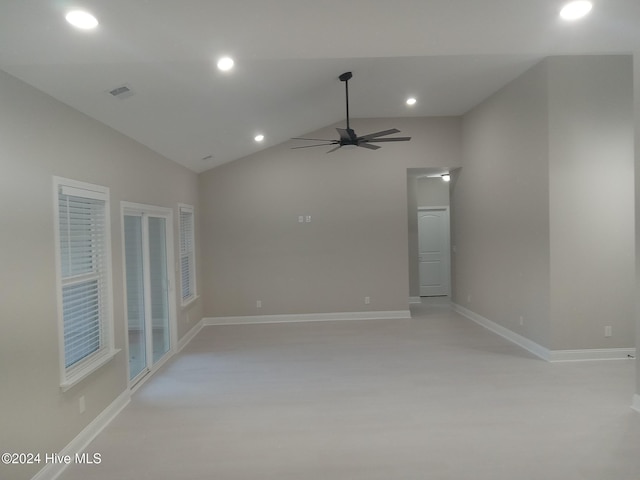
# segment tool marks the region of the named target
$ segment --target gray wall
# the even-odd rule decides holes
[[[452,243],[457,248],[453,255],[454,289],[453,301],[546,347],[550,347],[549,302],[550,296],[549,273],[549,224],[547,118],[547,64],[541,63],[488,99],[464,117],[463,132],[464,145],[463,166],[454,176],[452,190]],[[520,326],[519,317],[524,317],[524,325]]]
[[[465,116],[463,167],[455,179],[452,198],[454,244],[458,247],[454,256],[455,286],[454,300],[461,305],[552,350],[629,347],[633,346],[633,247],[633,171],[631,63],[628,56],[552,57],[537,65]],[[613,325],[613,338],[604,338],[604,325]]]
[[[325,148],[291,150],[292,142],[274,147],[207,172],[200,175],[200,203],[205,214],[202,220],[202,269],[207,290],[203,291],[205,316],[228,316],[365,311],[391,311],[408,309],[409,287],[408,252],[407,169],[430,166],[453,167],[460,165],[460,118],[395,118],[354,120],[352,126],[359,134],[395,127],[413,138],[410,142],[384,145],[381,150],[345,149],[328,155]],[[307,135],[319,138],[331,138],[337,135],[332,127]],[[312,223],[298,224],[298,215],[311,215]],[[364,304],[364,296],[372,298],[369,305]],[[256,300],[262,300],[262,308],[256,308]]]
[[[0,373],[0,444],[6,452],[59,452],[103,410],[127,388],[127,360],[125,350],[125,317],[120,209],[121,200],[174,208],[174,242],[177,246],[177,202],[194,204],[198,213],[196,175],[116,132],[0,71],[0,202],[2,227],[0,231]],[[57,314],[52,177],[56,175],[106,186],[111,189],[112,266],[114,303],[115,347],[122,349],[113,360],[64,394],[59,387]],[[180,337],[201,318],[201,304],[197,301],[190,310],[179,310],[178,326]],[[2,478],[21,479],[31,478],[42,465],[14,467],[2,466]],[[78,399],[83,394],[86,400],[86,412],[79,414]]]
[[[450,206],[450,183],[446,182],[439,178],[431,178],[425,177],[428,173],[417,170],[411,170],[407,176],[408,206],[409,244],[409,269],[410,297],[420,297],[420,286],[418,262],[419,258],[418,251],[418,237],[417,214],[419,207],[423,207]]]
[[[635,94],[634,98],[635,128],[635,212],[636,256],[635,260],[636,272],[636,289],[635,293],[636,305],[635,317],[636,319],[636,330],[635,334],[636,342],[636,348],[640,350],[640,52],[636,52],[634,56],[634,90]],[[636,391],[637,399],[640,403],[640,355],[636,355]]]
[[[549,153],[551,276],[551,313],[553,336],[552,349],[633,347],[634,325],[634,240],[633,69],[631,56],[583,56],[551,58],[547,60],[549,71]],[[607,324],[613,327],[613,337],[604,339],[604,328]]]

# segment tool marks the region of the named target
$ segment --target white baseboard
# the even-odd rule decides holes
[[[453,303],[454,310],[467,318],[527,350],[540,358],[550,362],[586,361],[609,360],[624,360],[629,359],[629,355],[636,356],[636,348],[589,349],[571,350],[550,350],[488,319],[457,304]]]
[[[614,348],[610,349],[592,349],[570,350],[551,350],[549,362],[582,361],[605,360],[628,360],[630,355],[635,357],[636,352],[636,348]]]
[[[634,394],[632,406],[631,408],[639,413],[640,413],[640,394],[636,394],[635,396]]]
[[[199,332],[203,328],[204,324],[202,318],[198,323],[193,326],[182,338],[178,341],[176,349],[176,353],[180,352]]]
[[[417,296],[419,297],[409,297],[409,304],[421,304],[421,297]]]
[[[322,313],[308,314],[261,315],[251,316],[211,317],[202,319],[205,326],[221,325],[244,324],[275,323],[291,323],[304,322],[327,321],[360,320],[399,319],[406,319],[411,318],[411,314],[409,310],[404,310],[400,311],[381,311],[359,312]]]
[[[128,389],[120,395],[72,440],[58,455],[62,456],[68,455],[75,459],[75,455],[83,452],[87,447],[96,437],[126,406],[130,401],[130,393]],[[56,480],[63,472],[67,468],[67,464],[62,462],[58,463],[49,463],[34,476],[31,480]]]
[[[469,319],[493,332],[514,343],[544,360],[549,361],[551,357],[549,349],[542,346],[490,320],[455,303],[452,303],[454,310]]]

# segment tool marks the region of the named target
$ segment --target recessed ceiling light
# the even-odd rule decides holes
[[[417,99],[413,97],[411,97],[407,99],[406,102],[407,105],[412,106],[416,104],[417,103]]]
[[[234,61],[232,58],[228,57],[223,57],[218,60],[217,65],[218,69],[222,71],[228,71],[232,69],[234,65]]]
[[[568,3],[564,6],[560,12],[560,17],[565,20],[570,21],[576,20],[581,18],[587,15],[591,11],[593,6],[592,2],[584,0],[579,0]]]
[[[262,142],[264,139],[265,138],[263,134],[259,134],[255,136],[254,139],[257,142]]]
[[[68,23],[78,28],[87,30],[92,29],[98,26],[98,22],[96,18],[88,12],[76,10],[68,13],[65,17]]]

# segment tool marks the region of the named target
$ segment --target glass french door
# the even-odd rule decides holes
[[[128,208],[123,210],[123,216],[125,259],[126,297],[130,381],[132,385],[144,377],[171,349],[169,291],[167,238],[168,238],[168,217]]]

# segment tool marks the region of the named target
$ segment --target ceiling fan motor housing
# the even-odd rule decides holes
[[[346,131],[347,135],[345,135],[339,130],[337,130],[341,133],[340,137],[340,144],[341,146],[352,145],[358,145],[358,138],[354,130],[350,128],[348,128],[343,130],[343,132]]]

